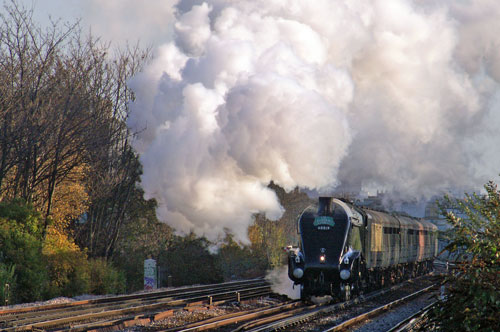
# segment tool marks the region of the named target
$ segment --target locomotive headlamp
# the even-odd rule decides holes
[[[340,275],[341,279],[345,280],[349,279],[350,275],[350,271],[346,269],[344,269],[340,271]]]
[[[302,278],[302,277],[304,273],[304,271],[300,268],[295,268],[293,272],[293,276],[298,279]]]
[[[326,257],[323,253],[323,255],[320,255],[319,259],[320,261],[320,263],[325,263],[326,259]]]

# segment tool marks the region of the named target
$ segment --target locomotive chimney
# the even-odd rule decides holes
[[[332,215],[332,197],[319,197],[319,204],[318,215],[322,216],[325,215]]]

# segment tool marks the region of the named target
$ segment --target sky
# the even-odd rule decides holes
[[[34,20],[42,25],[50,24],[50,19],[71,23],[81,20],[81,24],[84,31],[90,31],[104,40],[120,46],[128,42],[134,44],[138,41],[145,46],[154,46],[166,42],[172,38],[171,29],[171,23],[173,22],[172,5],[175,1],[169,0],[148,0],[144,1],[124,0],[16,0],[27,8],[34,8]],[[1,0],[5,3],[10,1]]]
[[[388,190],[401,199],[429,197],[451,190],[478,189],[488,180],[496,180],[500,171],[500,33],[500,3],[496,0],[455,1],[439,0],[180,0],[176,1],[92,0],[34,0],[35,18],[43,23],[48,13],[69,23],[81,17],[82,27],[120,47],[127,41],[153,47],[154,56],[141,73],[129,81],[137,99],[130,106],[129,126],[137,135],[132,145],[140,155],[144,173],[141,179],[146,197],[158,200],[158,217],[184,233],[192,230],[213,240],[225,229],[231,229],[239,241],[248,241],[246,231],[255,213],[261,212],[271,219],[278,219],[283,211],[275,194],[267,185],[272,181],[289,191],[297,187],[327,195],[343,184],[356,184],[366,191]]]

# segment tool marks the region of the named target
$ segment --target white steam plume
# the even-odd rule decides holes
[[[271,288],[273,292],[278,294],[285,295],[291,299],[300,299],[300,285],[294,286],[294,282],[288,278],[288,266],[282,266],[269,271],[268,271],[265,278],[271,284]]]
[[[131,82],[137,98],[132,104],[129,125],[139,132],[135,145],[144,167],[142,181],[147,197],[155,197],[159,203],[158,216],[184,233],[191,230],[214,239],[224,227],[231,229],[239,240],[246,241],[246,230],[253,213],[261,211],[271,218],[277,218],[283,213],[275,195],[266,185],[272,180],[289,190],[297,186],[326,192],[341,182],[358,182],[365,186],[381,186],[407,194],[421,195],[456,186],[476,186],[494,171],[500,171],[500,161],[489,155],[499,138],[494,130],[498,124],[496,113],[499,99],[500,59],[498,51],[500,36],[490,25],[500,26],[500,3],[487,1],[453,4],[447,1],[371,0],[192,1],[179,1],[173,26],[175,41],[159,48],[151,64]]]

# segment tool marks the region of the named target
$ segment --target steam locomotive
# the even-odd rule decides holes
[[[318,206],[310,206],[303,211],[298,220],[298,231],[300,235],[300,243],[298,247],[288,246],[288,275],[295,285],[300,285],[301,299],[306,300],[313,296],[330,295],[337,298],[347,300],[364,290],[377,288],[422,274],[429,272],[438,247],[437,227],[429,222],[404,216],[396,216],[383,212],[362,208],[331,197],[320,197]]]

